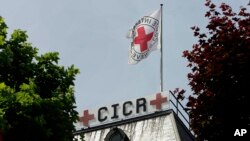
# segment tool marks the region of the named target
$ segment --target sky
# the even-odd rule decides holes
[[[59,52],[60,56],[59,64],[65,66],[75,65],[82,72],[76,77],[75,86],[76,110],[81,113],[86,109],[90,109],[115,103],[155,94],[160,91],[160,51],[154,51],[144,60],[135,65],[128,65],[128,50],[131,40],[126,38],[127,31],[142,17],[160,8],[160,4],[163,4],[163,87],[164,91],[174,90],[176,88],[181,88],[186,90],[186,96],[192,93],[188,83],[187,75],[191,70],[187,67],[188,61],[182,57],[183,50],[191,50],[193,46],[197,41],[190,28],[195,25],[204,28],[208,21],[204,16],[207,9],[204,5],[204,0],[0,0],[0,16],[4,17],[5,21],[9,28],[8,33],[12,33],[14,29],[21,29],[26,31],[29,37],[27,42],[31,42],[34,47],[38,48],[40,54],[48,52]],[[216,3],[226,2],[230,5],[237,11],[239,7],[248,4],[250,0],[216,0]]]

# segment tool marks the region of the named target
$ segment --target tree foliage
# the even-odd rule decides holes
[[[194,32],[194,36],[198,38],[198,43],[194,44],[192,51],[184,51],[183,55],[189,62],[188,67],[190,67],[192,71],[188,74],[189,84],[191,86],[193,93],[188,99],[187,107],[191,109],[189,111],[191,122],[191,127],[195,134],[198,140],[214,140],[231,135],[233,136],[235,129],[248,126],[250,123],[250,110],[246,110],[250,106],[249,101],[249,97],[250,63],[250,15],[245,7],[241,7],[238,13],[233,12],[233,10],[228,4],[222,3],[217,9],[217,6],[209,0],[207,0],[205,4],[209,9],[205,15],[208,19],[207,32],[203,33],[201,32],[199,27],[195,26],[191,28]]]
[[[0,130],[4,136],[4,141],[12,141],[16,140],[27,141],[53,141],[57,140],[64,141],[68,141],[73,139],[74,123],[78,119],[76,110],[74,110],[75,106],[74,91],[73,89],[75,77],[79,70],[72,66],[66,68],[62,66],[58,65],[59,55],[57,52],[52,52],[38,55],[38,49],[33,47],[27,40],[28,37],[25,31],[19,30],[14,30],[9,39],[7,39],[7,26],[1,16],[0,18]]]

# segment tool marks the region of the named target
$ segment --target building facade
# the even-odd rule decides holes
[[[159,93],[153,96],[139,98],[131,101],[127,101],[115,104],[108,106],[103,106],[96,110],[85,110],[82,117],[80,119],[82,125],[78,125],[78,129],[75,133],[75,138],[78,139],[80,138],[79,134],[84,134],[85,141],[192,141],[194,140],[193,136],[177,115],[170,106],[170,102],[169,95],[165,93]]]

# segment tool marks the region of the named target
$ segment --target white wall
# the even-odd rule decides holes
[[[166,115],[145,120],[126,124],[118,126],[117,127],[123,130],[131,141],[179,141],[180,139],[176,126],[175,120],[172,112],[168,115]],[[88,141],[104,141],[104,139],[108,133],[111,129],[112,128],[107,128],[105,129],[99,130],[87,133],[85,133],[85,140]]]

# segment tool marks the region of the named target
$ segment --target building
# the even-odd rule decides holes
[[[172,101],[167,93],[158,93],[155,95],[146,97],[142,97],[137,99],[123,102],[101,107],[95,110],[85,110],[82,117],[80,119],[81,123],[78,125],[78,129],[75,133],[75,138],[80,138],[79,134],[84,134],[84,139],[87,141],[193,141],[194,138],[187,126],[182,121],[177,114],[181,114],[183,116],[182,118],[186,119],[185,117],[177,108],[178,105]],[[176,111],[173,109],[177,109]]]

